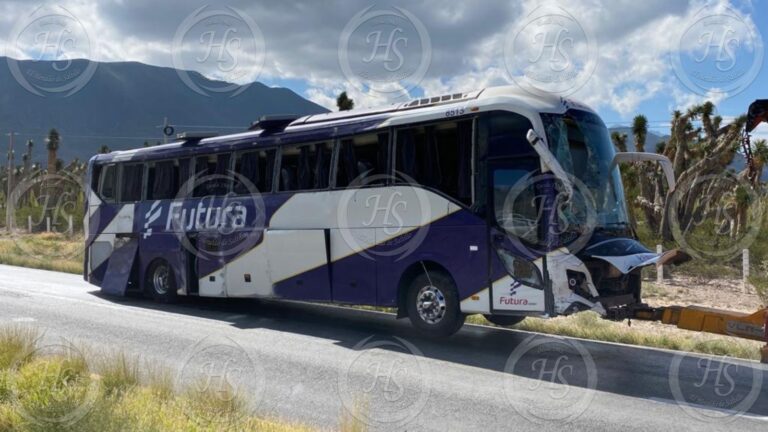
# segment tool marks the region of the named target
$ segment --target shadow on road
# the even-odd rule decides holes
[[[95,296],[131,307],[150,309],[226,322],[239,329],[265,329],[298,334],[331,340],[338,345],[352,349],[368,337],[395,340],[401,338],[416,346],[424,357],[499,372],[548,384],[555,383],[645,399],[657,399],[713,408],[716,415],[724,416],[732,415],[734,410],[760,416],[768,416],[768,368],[756,363],[635,347],[536,334],[509,329],[469,326],[450,338],[434,339],[419,336],[407,320],[398,320],[391,314],[324,305],[242,299],[211,299],[185,298],[178,304],[160,305],[144,299],[107,297],[98,292],[91,292]]]

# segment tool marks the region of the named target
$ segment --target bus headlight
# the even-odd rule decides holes
[[[543,287],[542,278],[538,268],[531,262],[523,258],[514,255],[508,251],[502,248],[497,248],[497,252],[507,271],[512,277],[526,285],[533,287]]]

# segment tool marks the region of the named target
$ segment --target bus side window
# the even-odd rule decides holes
[[[178,161],[178,183],[179,190],[178,194],[183,197],[189,197],[191,193],[191,189],[194,183],[194,179],[192,177],[192,166],[191,166],[193,159],[191,158],[180,158]]]
[[[259,189],[265,192],[273,192],[273,182],[275,171],[275,166],[277,158],[277,150],[272,149],[265,151],[266,155],[264,170],[265,174],[263,178],[261,183],[258,185]]]
[[[331,143],[319,143],[307,145],[289,146],[283,148],[280,166],[280,182],[278,186],[280,191],[293,191],[320,190],[328,188],[331,158]]]
[[[97,192],[99,191],[101,176],[103,170],[103,166],[94,164],[92,168],[90,187],[92,191]]]
[[[172,199],[176,197],[179,188],[178,181],[178,168],[174,160],[162,161],[150,163],[149,167],[149,171],[147,191],[147,199],[153,200]]]
[[[482,116],[480,129],[487,129],[487,157],[523,156],[531,155],[533,150],[527,140],[527,132],[534,127],[527,118],[519,114],[510,112],[495,112]]]
[[[354,184],[364,186],[386,184],[386,175],[388,170],[389,138],[387,133],[361,135],[339,141],[336,187],[343,188]]]
[[[195,177],[193,197],[220,196],[226,195],[229,191],[232,177],[230,170],[231,153],[222,153],[215,155],[199,156],[195,158]]]
[[[267,165],[269,159],[273,164],[274,158],[270,159],[268,153],[274,153],[274,150],[265,151],[257,150],[238,153],[235,162],[235,171],[233,191],[238,195],[271,192],[271,177],[273,169]],[[266,176],[270,176],[268,180]],[[269,189],[266,188],[269,184]]]
[[[142,191],[144,171],[144,164],[128,164],[122,166],[122,177],[120,198],[121,202],[136,202],[141,200],[142,195]]]
[[[299,168],[300,148],[295,146],[283,147],[279,169],[279,178],[278,191],[292,191],[299,190],[299,178],[298,180]]]
[[[458,122],[447,122],[431,125],[398,130],[396,167],[398,182],[405,183],[414,182],[437,190],[467,205],[471,205],[472,141],[472,119]]]
[[[108,165],[102,169],[102,172],[100,177],[99,194],[104,201],[110,203],[115,203],[117,196],[117,165]]]

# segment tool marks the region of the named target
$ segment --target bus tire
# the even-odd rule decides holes
[[[446,337],[455,333],[464,325],[465,315],[461,313],[458,291],[451,277],[444,273],[432,271],[428,274],[421,273],[414,277],[409,286],[406,297],[406,307],[408,316],[414,326],[422,333],[428,336],[439,337]]]
[[[491,323],[501,327],[509,327],[518,324],[524,320],[526,316],[514,316],[492,315],[484,315],[484,318]]]
[[[174,303],[177,299],[177,286],[172,268],[165,260],[160,259],[153,262],[150,267],[147,273],[146,289],[151,295],[154,300],[161,303]]]

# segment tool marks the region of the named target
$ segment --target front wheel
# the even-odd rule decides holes
[[[432,272],[418,275],[412,280],[407,293],[407,313],[413,325],[421,332],[429,336],[444,337],[454,334],[461,328],[465,320],[465,315],[461,313],[458,292],[454,282],[448,275],[440,272]]]
[[[523,316],[512,316],[490,315],[484,315],[484,318],[488,321],[498,326],[504,327],[508,327],[513,326],[521,322],[526,318]]]

